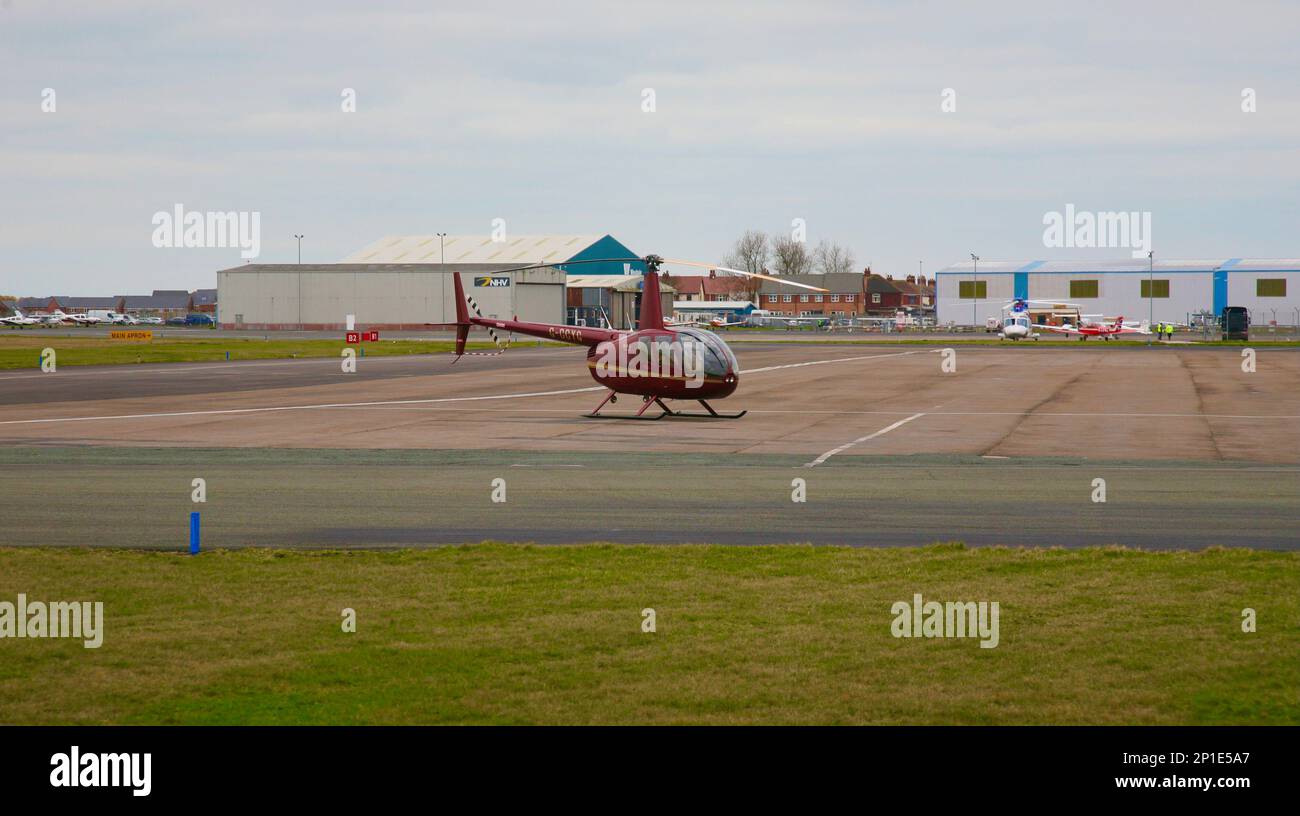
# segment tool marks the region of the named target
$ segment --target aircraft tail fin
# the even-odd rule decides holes
[[[457,359],[464,355],[467,338],[471,326],[465,294],[460,273],[456,271],[453,275],[456,315],[456,339],[455,354]]]

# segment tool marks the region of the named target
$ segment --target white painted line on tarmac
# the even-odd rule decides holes
[[[1190,413],[1134,413],[1112,412],[1045,412],[1039,411],[971,412],[926,410],[926,414],[934,416],[978,416],[1001,417],[1051,417],[1119,419],[1174,418],[1209,419],[1277,420],[1300,420],[1300,415],[1241,415]],[[909,410],[886,411],[806,410],[783,409],[749,409],[748,414],[806,414],[899,416],[909,414]]]
[[[741,370],[737,373],[742,375],[825,364],[865,360],[907,356],[920,353],[936,353],[941,350],[924,349],[905,352],[896,352],[884,354],[866,355],[842,358],[838,358],[769,366],[746,370]]]
[[[950,412],[927,410],[921,413],[933,416],[1054,417],[1107,419],[1164,419],[1171,418],[1245,420],[1300,420],[1300,415],[1234,415],[1212,414],[1180,414],[1085,412],[1066,413],[1020,412]],[[906,416],[916,412],[912,409],[891,411],[768,409],[749,409],[748,414],[773,414],[871,416]],[[418,411],[425,410],[490,412],[525,412],[571,414],[572,408],[537,408],[517,407],[496,409],[488,408],[464,408],[435,406],[421,407],[388,406],[376,403],[372,410],[405,410]],[[371,405],[356,405],[357,410],[370,409]]]
[[[64,366],[53,374],[30,372],[18,374],[0,374],[0,381],[36,378],[54,378],[59,379],[72,375],[115,374],[168,374],[198,371],[234,371],[247,368],[263,368],[312,364],[331,364],[338,367],[340,358],[330,357],[310,357],[308,358],[252,360],[216,360],[194,365],[180,365],[173,363],[156,363],[85,366]],[[376,362],[426,362],[449,354],[449,352],[432,352],[427,353],[392,355],[375,355],[357,360],[360,367],[367,367]],[[553,351],[529,352],[529,357],[548,356],[558,356],[559,352]]]
[[[437,398],[432,399],[320,404],[169,412],[121,415],[10,420],[0,421],[0,425],[37,424],[134,419],[245,414],[318,409],[362,408],[378,406],[405,405],[496,400],[571,394],[607,390],[603,385],[584,388],[497,395]]]
[[[486,396],[434,398],[428,399],[319,404],[169,412],[116,415],[9,420],[0,421],[0,425],[41,424],[115,420],[247,414],[301,410],[367,408],[389,406],[428,405],[446,403],[509,399],[582,393],[607,390],[606,386],[593,386],[583,388]],[[925,353],[929,350],[813,361],[755,369],[747,373],[757,373],[795,367]],[[337,365],[337,360],[327,359],[321,361]],[[59,376],[42,374],[33,376]]]
[[[851,441],[824,453],[812,461],[805,464],[804,468],[812,468],[820,465],[833,456],[857,445],[879,437],[912,421],[925,416],[925,413],[917,413],[898,421],[873,433]]]

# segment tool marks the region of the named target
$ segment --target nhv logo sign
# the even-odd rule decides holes
[[[474,280],[474,287],[488,287],[493,288],[506,287],[510,287],[510,280],[509,276],[477,276]]]

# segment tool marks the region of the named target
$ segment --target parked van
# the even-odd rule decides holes
[[[1219,319],[1219,326],[1223,340],[1249,340],[1249,333],[1250,319],[1248,310],[1244,307],[1236,306],[1228,306],[1223,309]]]

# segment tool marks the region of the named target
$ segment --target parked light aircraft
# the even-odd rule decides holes
[[[0,323],[13,328],[21,329],[29,326],[33,326],[41,323],[38,319],[25,316],[20,310],[15,309],[13,315],[5,318],[0,318]]]
[[[1112,323],[1102,321],[1081,320],[1078,326],[1065,325],[1057,326],[1033,324],[1035,328],[1039,328],[1057,333],[1073,336],[1077,335],[1081,341],[1085,341],[1090,337],[1100,337],[1108,341],[1113,337],[1125,334],[1142,334],[1147,335],[1152,334],[1144,320],[1139,326],[1129,326],[1124,323],[1124,319],[1121,315]]]

